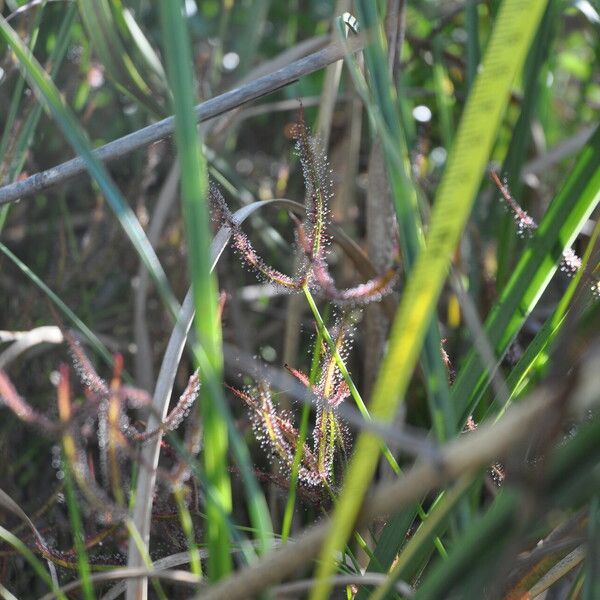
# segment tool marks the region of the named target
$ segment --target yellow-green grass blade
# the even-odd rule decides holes
[[[178,304],[171,291],[164,271],[138,220],[113,181],[104,165],[93,154],[87,137],[53,82],[4,17],[0,16],[0,34],[15,54],[30,85],[45,108],[52,116],[75,151],[85,160],[87,168],[105,196],[150,274],[165,305],[174,319],[177,313]]]
[[[468,217],[505,108],[511,84],[522,65],[546,5],[546,0],[504,0],[481,69],[474,84],[458,129],[432,212],[426,247],[418,257],[407,283],[391,332],[388,350],[375,385],[371,407],[372,416],[390,421],[394,418],[398,406],[403,397],[419,354],[425,333],[446,276],[452,253],[459,240]],[[378,461],[380,442],[375,435],[363,432],[358,439],[338,505],[334,513],[331,531],[323,546],[317,571],[318,579],[311,596],[312,600],[325,600],[329,592],[328,578],[335,569],[333,556],[347,541]]]
[[[433,80],[436,102],[437,113],[439,116],[439,126],[441,139],[445,148],[450,149],[452,145],[453,135],[455,128],[453,121],[453,113],[454,99],[450,91],[452,84],[446,67],[444,63],[443,52],[443,43],[439,35],[433,41],[434,56],[433,75]]]
[[[557,2],[551,0],[547,8],[531,47],[524,69],[525,90],[517,123],[512,133],[507,156],[504,164],[503,173],[508,173],[510,182],[512,172],[517,179],[520,174],[520,167],[523,162],[529,136],[530,122],[533,114],[540,82],[542,68],[547,58],[551,43],[557,7]],[[377,545],[376,552],[382,564],[391,565],[404,541],[406,530],[397,530],[397,524],[406,524],[410,516],[415,511],[409,511],[410,514],[403,518],[399,517],[392,519],[385,529],[382,538],[385,542],[380,549]],[[470,51],[477,55],[477,48],[469,50],[471,42],[477,39],[476,23],[468,21],[476,14],[477,7],[468,3],[465,8],[467,21],[467,32],[469,36],[467,42],[468,58]],[[514,224],[511,218],[510,229],[514,238]],[[359,593],[361,600],[367,596],[363,593]],[[453,396],[453,406],[457,402]],[[407,579],[403,573],[400,577]]]
[[[173,492],[177,506],[180,523],[185,536],[188,547],[190,560],[190,571],[195,575],[202,577],[202,570],[199,550],[195,538],[195,533],[190,510],[185,499],[185,489],[181,486],[177,486]]]
[[[128,47],[131,51],[133,61],[145,75],[150,88],[160,93],[162,98],[166,99],[168,93],[167,86],[167,79],[161,62],[149,41],[135,19],[133,12],[129,8],[124,6],[121,0],[111,0],[114,18]]]

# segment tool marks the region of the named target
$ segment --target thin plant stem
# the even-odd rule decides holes
[[[179,517],[187,542],[190,560],[190,569],[193,574],[200,577],[202,576],[202,569],[199,551],[195,539],[193,524],[190,512],[185,500],[183,486],[178,485],[173,491],[177,506]]]
[[[290,486],[285,508],[282,526],[282,532],[281,537],[283,542],[287,541],[290,534],[299,476],[299,470],[303,455],[304,444],[307,436],[308,428],[308,422],[310,414],[310,405],[306,402],[303,406],[299,431],[299,437],[293,462],[290,477]],[[309,378],[310,384],[314,383],[318,374],[318,370],[323,338],[320,330],[318,330],[313,353]]]
[[[203,122],[212,119],[279,89],[344,57],[349,45],[351,51],[356,51],[364,45],[364,36],[352,36],[346,47],[335,41],[323,48],[274,72],[256,79],[197,105],[194,110],[196,121]],[[0,205],[26,198],[53,185],[64,182],[86,171],[86,163],[80,156],[50,169],[35,174],[22,181],[9,184],[0,188]],[[172,135],[174,131],[174,118],[171,116],[106,144],[93,152],[100,161],[113,161],[121,159],[136,150]]]
[[[337,349],[335,343],[324,324],[313,297],[307,285],[304,285],[302,289],[308,302],[316,322],[319,333],[325,340],[329,346],[337,366],[344,379],[357,406],[363,417],[367,420],[372,420],[367,408],[346,367],[344,362]],[[382,454],[386,459],[396,476],[400,476],[402,471],[387,445],[382,444]],[[442,558],[448,555],[440,539],[436,537],[435,544]],[[417,513],[422,522],[428,517],[420,502],[417,505]]]
[[[129,537],[136,545],[143,562],[147,569],[154,570],[153,564],[146,548],[143,540],[137,528],[131,519],[127,518],[125,522],[129,535]],[[151,581],[155,591],[159,600],[168,600],[166,595],[158,579],[152,577]]]
[[[63,462],[63,471],[65,478],[65,486],[69,517],[71,523],[73,539],[77,555],[77,561],[79,573],[82,581],[82,589],[84,600],[93,600],[95,596],[90,578],[91,570],[85,546],[83,526],[79,509],[77,503],[77,499],[71,471],[72,467],[65,459]]]

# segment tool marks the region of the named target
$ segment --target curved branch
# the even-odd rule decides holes
[[[212,119],[245,104],[275,91],[344,57],[347,49],[338,42],[333,42],[324,48],[273,72],[249,82],[197,105],[195,111],[197,121],[202,122]],[[78,157],[50,169],[35,174],[22,181],[16,182],[0,188],[0,206],[29,196],[72,178],[86,170],[86,163],[82,158]],[[105,162],[122,158],[133,151],[172,135],[174,128],[174,118],[171,116],[104,145],[94,151],[97,158]],[[357,51],[364,46],[365,40],[364,36],[353,36],[347,43],[351,51]]]

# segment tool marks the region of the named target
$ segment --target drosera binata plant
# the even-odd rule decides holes
[[[122,383],[123,359],[120,354],[115,355],[112,375],[109,383],[98,374],[79,342],[70,332],[62,330],[74,367],[83,387],[83,398],[75,399],[72,386],[68,381],[68,365],[61,365],[58,410],[58,420],[36,409],[20,395],[5,371],[0,368],[0,406],[5,406],[21,420],[39,430],[50,438],[62,437],[63,449],[56,445],[53,449],[53,466],[64,466],[56,475],[61,479],[65,478],[67,467],[88,505],[84,514],[95,518],[94,530],[101,525],[101,531],[85,538],[85,546],[92,549],[128,521],[127,509],[129,480],[124,467],[126,457],[146,468],[136,448],[162,431],[174,431],[181,425],[197,398],[200,386],[198,372],[192,373],[185,389],[174,407],[155,429],[145,432],[138,430],[138,422],[132,422],[128,410],[151,407],[151,399],[145,390]],[[76,564],[76,550],[61,551],[42,543],[34,536],[32,547],[49,560],[62,567],[73,569]],[[169,484],[169,489],[180,488],[189,477],[190,471],[184,459],[174,458],[172,469],[158,468],[158,476]],[[192,422],[186,433],[186,449],[191,456],[198,453],[197,424]],[[94,456],[98,456],[98,468]]]
[[[316,415],[312,438],[312,447],[302,441],[302,456],[298,471],[299,481],[305,486],[312,488],[319,487],[329,489],[335,487],[336,481],[334,466],[337,458],[344,464],[348,455],[350,435],[346,426],[340,419],[336,410],[343,401],[350,396],[350,391],[337,365],[333,351],[323,344],[316,383],[312,385],[308,375],[287,365],[286,369],[308,389],[316,406]],[[250,417],[256,437],[267,452],[278,461],[288,475],[292,472],[296,452],[301,440],[299,432],[293,422],[293,417],[285,411],[278,410],[274,405],[268,382],[260,381],[255,386],[244,391],[228,386],[233,393],[244,402],[250,411]],[[338,333],[335,339],[335,349],[346,359],[349,349],[353,330],[340,319],[337,324]]]
[[[213,183],[208,191],[216,220],[229,226],[231,230],[231,245],[241,261],[255,272],[260,279],[291,292],[303,291],[314,313],[311,291],[338,305],[362,305],[377,301],[391,292],[398,278],[398,266],[394,265],[381,274],[357,286],[343,289],[338,288],[330,272],[327,257],[332,238],[328,230],[330,219],[329,203],[334,192],[329,162],[324,151],[305,125],[302,108],[299,117],[291,132],[295,142],[295,149],[300,161],[305,186],[304,215],[301,221],[290,214],[295,227],[295,250],[299,259],[296,273],[288,275],[269,265],[255,250],[250,240],[235,221],[219,189]],[[333,468],[337,456],[344,457],[347,453],[348,435],[335,410],[346,397],[359,395],[355,388],[351,389],[343,358],[347,353],[350,330],[340,324],[338,336],[324,343],[319,377],[315,385],[311,385],[309,377],[300,371],[286,365],[287,369],[308,388],[316,399],[316,416],[312,448],[302,441],[290,415],[277,410],[274,406],[268,382],[258,382],[255,387],[244,391],[230,388],[248,407],[257,437],[269,451],[291,473],[297,448],[301,446],[302,456],[298,473],[299,481],[305,485],[330,487],[334,483]]]
[[[118,428],[122,435],[136,442],[143,442],[156,435],[161,431],[176,430],[181,424],[190,411],[198,395],[200,388],[199,374],[196,370],[189,378],[185,389],[175,406],[158,427],[150,432],[141,432],[132,424],[124,410],[126,408],[142,408],[151,406],[151,398],[145,391],[135,387],[121,384],[122,357],[118,354],[115,360],[115,368],[110,386],[100,377],[87,357],[78,341],[67,331],[64,336],[68,344],[75,369],[85,389],[86,393],[100,408],[100,418],[106,413],[111,412],[110,418],[112,425]]]
[[[209,194],[216,220],[223,222],[231,228],[231,244],[241,261],[252,269],[262,279],[288,291],[307,289],[318,292],[325,298],[338,304],[365,304],[379,300],[391,292],[397,279],[398,267],[394,265],[381,274],[368,281],[351,288],[339,289],[330,273],[327,261],[327,254],[331,241],[327,228],[330,219],[329,202],[333,193],[333,187],[328,159],[316,139],[311,136],[300,111],[300,117],[292,131],[295,141],[295,149],[300,159],[305,185],[305,214],[301,221],[292,215],[295,226],[295,250],[300,259],[296,274],[290,276],[272,267],[257,253],[248,237],[235,222],[222,194],[215,184],[211,184]]]

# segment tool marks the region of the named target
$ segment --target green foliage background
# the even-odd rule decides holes
[[[34,412],[58,420],[53,382],[78,411],[86,395],[58,366],[69,359],[63,344],[36,344],[13,357],[15,334],[62,322],[77,331],[98,370],[108,382],[117,351],[125,357],[123,381],[148,391],[166,414],[172,381],[176,397],[196,367],[203,383],[199,401],[180,432],[165,434],[161,469],[183,461],[191,477],[175,482],[160,476],[156,498],[139,497],[146,475],[141,446],[122,442],[113,478],[90,474],[123,515],[107,524],[87,495],[85,477],[69,455],[69,435],[78,440],[87,466],[101,464],[103,448],[94,432],[94,420],[75,420],[70,430],[46,431],[14,407],[12,392],[4,386],[0,432],[2,508],[1,597],[35,597],[77,580],[84,598],[101,597],[111,586],[93,579],[120,567],[151,569],[153,561],[185,551],[180,575],[130,580],[126,597],[188,597],[202,590],[209,597],[241,597],[271,590],[286,579],[317,578],[301,594],[329,598],[334,574],[347,576],[335,593],[362,598],[520,597],[550,589],[559,598],[594,598],[598,592],[598,386],[593,377],[598,355],[598,202],[600,198],[600,70],[600,16],[594,2],[485,0],[481,2],[216,0],[155,3],[139,0],[87,0],[28,3],[5,0],[0,7],[0,190],[79,155],[88,172],[0,207],[1,369]],[[209,177],[217,183],[266,263],[291,274],[301,259],[291,251],[294,231],[290,202],[258,202],[285,197],[304,204],[306,183],[290,142],[301,104],[305,122],[327,146],[332,169],[331,218],[335,243],[327,258],[339,287],[352,286],[398,263],[400,283],[380,305],[346,307],[345,318],[355,324],[355,345],[348,356],[331,355],[360,418],[401,431],[404,422],[425,455],[364,430],[352,432],[354,454],[339,461],[328,485],[316,491],[298,482],[299,450],[291,474],[278,468],[255,437],[243,405],[223,388],[224,380],[243,388],[257,380],[248,361],[282,369],[285,362],[319,380],[319,358],[335,340],[337,307],[314,287],[292,297],[257,282],[225,248],[230,232],[207,200]],[[320,69],[196,128],[195,105],[293,63],[330,43],[343,55],[344,44],[360,44],[361,52],[346,51],[343,69]],[[175,134],[105,165],[92,150],[171,115]],[[531,239],[519,239],[514,222],[485,173],[497,168],[515,199],[539,224]],[[289,380],[272,382],[274,399],[303,437],[316,417],[292,401]],[[402,500],[357,527],[364,499],[392,476]],[[459,453],[470,417],[484,431],[472,435],[474,448],[498,448],[486,463]],[[418,477],[424,463],[439,466],[418,495],[403,497],[402,478]],[[561,272],[561,255],[570,246],[584,261],[572,280]],[[196,312],[187,350],[174,322],[189,322]],[[155,384],[166,371],[168,393],[160,406]],[[358,18],[359,32],[347,28],[340,16],[348,10]],[[488,476],[492,458],[505,480],[497,488]],[[528,427],[508,432],[501,425],[520,415]],[[199,456],[189,454],[193,435],[202,436]],[[149,413],[128,413],[142,428]],[[303,554],[302,533],[316,543]],[[373,321],[384,331],[379,341],[369,328]],[[224,310],[218,290],[228,293]],[[168,348],[180,338],[171,360]]]

